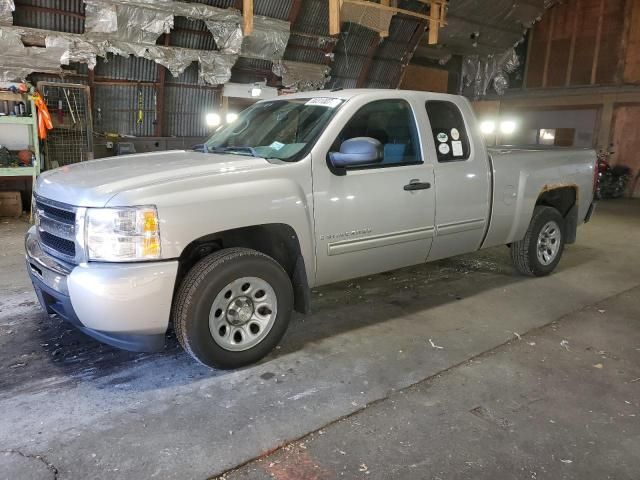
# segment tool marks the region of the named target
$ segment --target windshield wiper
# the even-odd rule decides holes
[[[254,157],[260,157],[256,151],[253,147],[240,147],[242,146],[234,147],[216,147],[211,149],[207,148],[205,143],[205,153],[224,153],[235,154],[246,155]]]

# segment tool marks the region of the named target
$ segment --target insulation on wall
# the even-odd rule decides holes
[[[11,25],[13,22],[13,12],[15,9],[15,5],[13,0],[0,0],[0,25]]]
[[[283,86],[296,89],[300,91],[321,90],[330,78],[329,75],[331,68],[326,65],[322,65],[305,63],[282,60],[273,64],[273,73],[282,78]]]
[[[16,70],[15,65],[2,59],[3,79],[20,80],[30,73],[37,71],[50,71],[73,62],[85,63],[93,70],[98,58],[111,53],[127,57],[131,55],[151,60],[166,67],[174,76],[179,76],[192,62],[198,62],[201,81],[211,84],[224,84],[231,78],[231,69],[240,54],[247,57],[274,61],[282,58],[290,35],[288,22],[255,15],[253,36],[242,37],[242,16],[237,10],[216,8],[208,5],[161,0],[152,2],[116,0],[85,0],[85,34],[39,31],[40,35],[45,35],[48,53],[42,56],[40,51],[21,47],[15,50],[15,57],[24,57],[23,68]],[[170,32],[174,22],[174,15],[203,20],[215,38],[218,50],[200,50],[156,45],[159,35]],[[6,35],[34,34],[35,32],[17,28]],[[6,11],[10,6],[6,0],[0,0],[2,6]]]
[[[487,94],[491,88],[500,95],[503,95],[509,87],[509,74],[515,72],[520,65],[520,61],[517,54],[513,48],[501,54],[477,55],[471,55],[464,57],[462,68],[462,93],[472,96],[472,98],[477,99]]]

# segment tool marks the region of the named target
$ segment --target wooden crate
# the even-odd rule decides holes
[[[0,217],[12,217],[17,218],[21,216],[23,211],[22,201],[20,192],[16,191],[8,191],[4,192],[0,191]]]

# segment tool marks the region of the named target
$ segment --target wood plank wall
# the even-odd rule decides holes
[[[628,28],[628,34],[626,47],[627,51],[626,60],[624,70],[624,82],[629,83],[640,83],[640,0],[631,0],[631,6],[628,10],[627,16]]]
[[[526,83],[526,88],[563,87],[591,85],[612,85],[640,80],[640,0],[568,0],[547,12],[531,32]]]

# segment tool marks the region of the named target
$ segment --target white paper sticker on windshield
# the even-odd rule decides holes
[[[458,129],[454,128],[450,131],[452,140],[456,141],[460,139],[460,134]]]
[[[456,141],[452,142],[452,151],[454,156],[456,157],[460,157],[464,155],[462,141]]]
[[[270,145],[269,146],[270,148],[277,151],[281,149],[286,145],[282,143],[277,141],[275,141]]]
[[[342,102],[342,100],[337,98],[325,97],[317,97],[309,100],[305,105],[309,105],[322,106],[329,108],[335,108],[339,106]]]
[[[437,140],[441,143],[443,143],[448,142],[449,138],[447,134],[442,132],[437,135]]]
[[[448,155],[450,152],[450,148],[448,144],[446,143],[441,143],[438,148],[439,152],[443,155]]]

